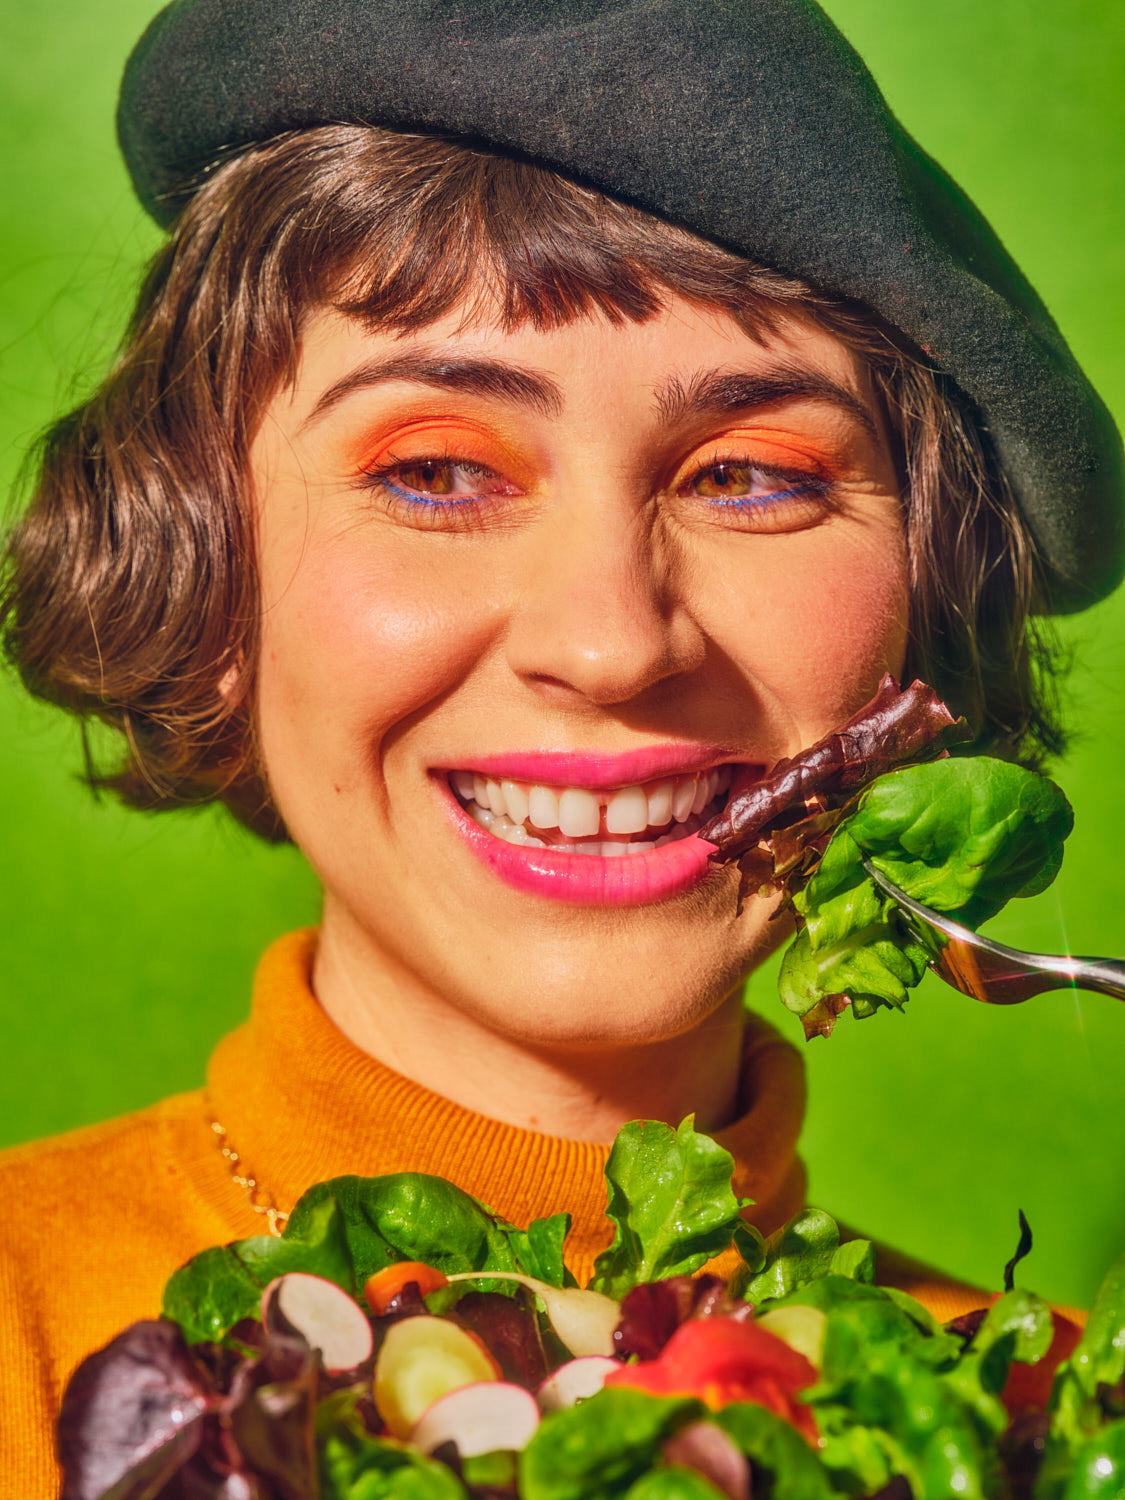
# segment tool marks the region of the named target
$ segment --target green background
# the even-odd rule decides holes
[[[16,1142],[121,1112],[199,1083],[211,1043],[243,1015],[255,957],[274,934],[316,919],[317,889],[294,851],[262,848],[215,812],[146,818],[94,800],[75,782],[81,759],[75,729],[0,678],[0,1027],[0,1142]],[[1015,1242],[1017,1206],[1026,1211],[1038,1235],[1026,1278],[1056,1300],[1084,1301],[1109,1257],[1125,1243],[1125,1008],[1110,999],[1062,994],[1007,1011],[977,1006],[928,979],[908,1013],[843,1024],[807,1051],[812,1096],[805,1141],[815,1198],[851,1222],[969,1277],[994,1284]],[[1125,8],[1114,0],[833,0],[826,7],[864,54],[903,120],[976,198],[1031,276],[1120,421],[1124,416]],[[34,7],[4,0],[0,74],[0,478],[10,480],[32,435],[106,364],[142,258],[157,240],[133,202],[113,145],[112,110],[121,63],[151,11],[150,0],[46,0]],[[993,932],[1022,946],[1093,953],[1125,952],[1121,758],[1125,601],[1116,599],[1066,626],[1077,659],[1068,694],[1077,745],[1057,773],[1075,804],[1078,821],[1063,876],[1052,891],[1003,915]],[[763,973],[751,983],[751,1003],[795,1030]]]

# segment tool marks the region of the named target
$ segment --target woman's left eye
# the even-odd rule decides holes
[[[696,470],[679,489],[679,495],[707,500],[718,509],[744,513],[821,504],[830,493],[831,487],[827,481],[813,474],[782,471],[748,461],[731,461],[723,460]]]

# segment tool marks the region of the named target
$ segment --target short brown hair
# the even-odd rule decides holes
[[[303,316],[331,303],[374,328],[412,332],[462,304],[468,320],[487,311],[508,328],[527,322],[547,329],[596,312],[616,322],[645,320],[673,293],[730,312],[753,337],[762,337],[788,315],[828,329],[866,362],[885,405],[902,472],[911,576],[909,672],[926,680],[973,725],[978,748],[1032,762],[1063,747],[1051,696],[1051,653],[1033,617],[1041,596],[1033,544],[971,403],[898,334],[864,308],[830,296],[536,165],[447,140],[354,126],[329,126],[282,136],[227,161],[197,192],[147,274],[118,362],[92,398],[60,421],[45,437],[33,501],[9,541],[0,610],[7,652],[33,694],[120,730],[125,747],[118,764],[89,775],[137,807],[166,808],[222,797],[245,822],[270,838],[284,835],[255,751],[253,704],[258,631],[255,553],[246,487],[249,448],[265,403],[295,373]]]

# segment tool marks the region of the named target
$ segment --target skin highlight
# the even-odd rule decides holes
[[[325,885],[324,920],[313,985],[327,1013],[358,1046],[435,1091],[492,1117],[576,1139],[608,1140],[629,1117],[679,1118],[693,1109],[702,1128],[718,1129],[740,1113],[741,980],[786,934],[770,924],[771,903],[754,898],[737,914],[737,872],[718,868],[675,897],[623,907],[566,903],[513,887],[483,866],[457,831],[446,770],[481,757],[540,751],[621,753],[671,741],[719,745],[730,760],[768,767],[846,719],[905,658],[908,578],[896,466],[860,362],[827,332],[793,322],[768,345],[753,341],[729,316],[673,297],[667,310],[642,323],[614,326],[599,315],[546,332],[447,317],[418,335],[372,334],[341,314],[322,310],[308,321],[295,382],[272,400],[251,454],[264,599],[256,726],[271,790],[294,837]],[[524,383],[462,378],[471,363],[524,372]],[[379,378],[347,381],[346,371],[383,369]]]

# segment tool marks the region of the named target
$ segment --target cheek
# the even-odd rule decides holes
[[[287,800],[322,796],[330,782],[337,793],[353,789],[373,762],[380,763],[393,747],[397,730],[459,683],[486,649],[491,627],[485,593],[455,569],[419,565],[411,547],[402,548],[384,534],[368,539],[355,531],[337,536],[305,535],[297,546],[284,546],[278,537],[263,549],[263,631],[258,703],[262,753],[273,789],[285,813]]]
[[[896,515],[889,515],[882,524],[852,529],[826,527],[770,541],[783,543],[737,570],[727,581],[723,622],[713,621],[728,651],[791,740],[789,750],[812,742],[855,712],[872,695],[884,671],[899,676],[904,663],[908,630],[908,568],[904,536]]]

